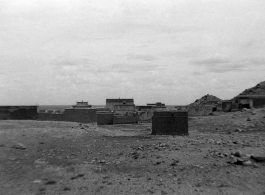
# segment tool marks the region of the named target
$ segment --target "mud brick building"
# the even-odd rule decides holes
[[[155,111],[152,120],[152,134],[155,135],[188,135],[188,112],[168,111]]]
[[[93,105],[89,105],[88,102],[84,102],[83,101],[79,102],[76,102],[76,105],[71,106],[74,108],[91,108],[92,106]]]
[[[0,106],[0,120],[9,120],[7,119],[16,120],[36,120],[38,116],[37,110],[38,108],[38,106]]]
[[[106,107],[110,109],[112,111],[114,111],[114,107],[115,105],[128,104],[134,104],[134,99],[124,99],[118,98],[120,99],[106,99]]]
[[[134,104],[116,104],[118,105],[114,105],[114,113],[124,114],[128,112],[135,112],[136,109]]]

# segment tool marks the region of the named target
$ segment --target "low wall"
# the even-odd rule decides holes
[[[97,113],[97,125],[112,125],[113,123],[113,113]]]
[[[37,110],[37,106],[0,106],[0,120],[10,120],[8,119],[15,120],[36,120],[38,116]]]
[[[78,109],[72,108],[74,109],[69,108],[71,109],[65,109],[64,113],[60,114],[44,113],[38,113],[38,120],[49,121],[63,121],[74,122],[85,123],[89,123],[96,122],[97,120],[97,118],[96,109]]]
[[[60,114],[44,113],[38,113],[38,120],[45,121],[65,121],[64,116],[64,114]]]
[[[154,111],[141,111],[139,112],[138,113],[139,121],[151,121],[151,120],[153,116]]]
[[[113,124],[129,124],[138,123],[139,119],[137,116],[130,117],[128,116],[115,116],[114,114],[113,119]]]
[[[92,123],[97,121],[97,113],[96,109],[82,109],[68,108],[70,109],[65,109],[64,114],[64,120],[67,121],[73,122],[88,123]]]

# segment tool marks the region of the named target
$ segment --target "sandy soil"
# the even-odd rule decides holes
[[[0,195],[12,194],[16,195],[45,194],[151,194],[163,195],[170,194],[236,194],[265,194],[265,164],[261,157],[265,157],[265,109],[231,113],[219,113],[213,116],[189,118],[189,136],[156,136],[150,135],[151,124],[100,126],[93,124],[82,124],[67,122],[18,121],[0,121]]]

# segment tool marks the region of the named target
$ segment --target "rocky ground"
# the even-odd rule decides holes
[[[219,113],[212,116],[189,118],[189,136],[157,136],[151,135],[151,124],[100,126],[99,128],[96,124],[82,124],[67,122],[18,121],[0,121],[0,194],[6,195],[11,194],[23,194],[27,195],[34,194],[121,194],[157,194],[161,195],[172,194],[236,194],[265,194],[265,108],[256,110],[244,110],[243,112]]]

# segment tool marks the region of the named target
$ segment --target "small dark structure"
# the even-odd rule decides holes
[[[152,120],[152,134],[155,135],[188,135],[188,112],[170,111],[155,111]]]
[[[33,120],[37,119],[38,116],[37,111],[38,106],[0,106],[0,120]]]

